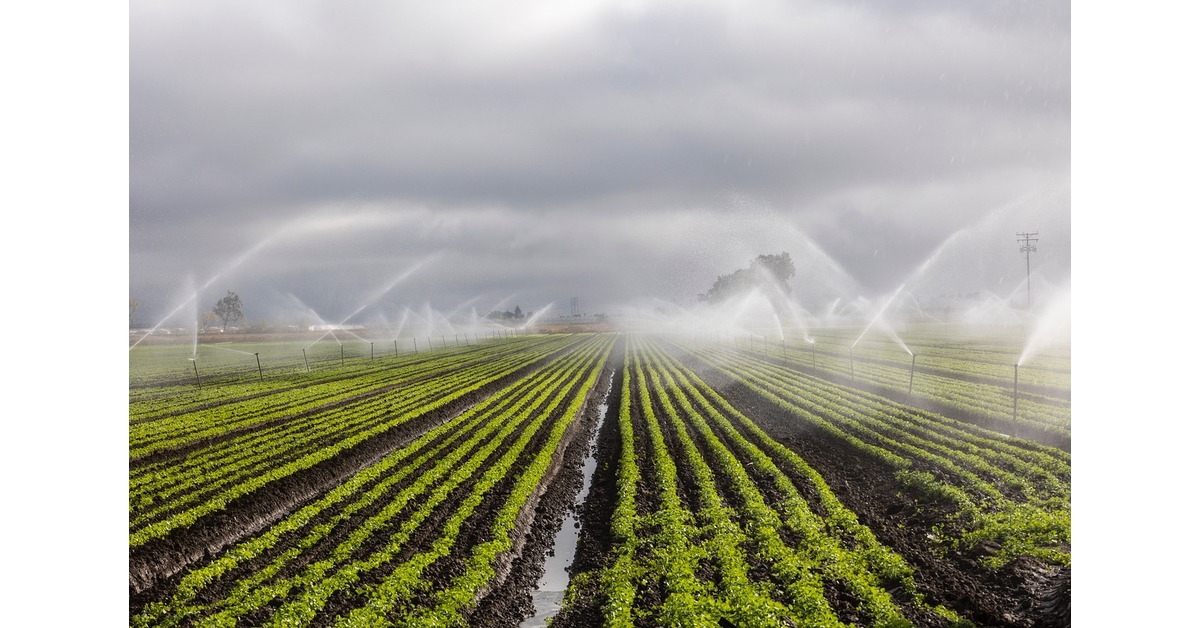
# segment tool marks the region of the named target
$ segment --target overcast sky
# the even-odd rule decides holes
[[[231,289],[241,294],[250,319],[273,317],[290,308],[310,308],[327,321],[407,306],[535,309],[552,302],[564,313],[575,296],[587,314],[650,298],[688,305],[721,274],[745,266],[758,254],[788,251],[798,264],[793,293],[808,308],[834,295],[876,298],[907,282],[930,294],[983,290],[1005,297],[1021,287],[1026,268],[1015,233],[1037,230],[1040,242],[1031,264],[1039,282],[1062,286],[1070,281],[1070,6],[1068,2],[653,2],[435,3],[278,1],[164,3],[139,0],[130,4],[129,95],[129,283],[142,325],[153,325],[198,290],[201,312]]]

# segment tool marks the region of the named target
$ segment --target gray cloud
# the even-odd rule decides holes
[[[1069,244],[1070,3],[819,2],[740,5],[733,3],[530,4],[526,5],[274,2],[173,5],[135,1],[130,10],[130,290],[150,310],[166,312],[190,274],[199,286],[216,275],[205,304],[231,289],[265,295],[291,293],[332,317],[418,261],[437,256],[388,298],[446,308],[483,293],[496,300],[517,292],[524,308],[576,295],[600,307],[652,296],[683,302],[758,253],[806,248],[840,266],[865,293],[886,291],[954,233],[1031,196],[1055,196],[1066,203],[1031,203],[1022,220],[1044,216]],[[267,239],[270,243],[230,270],[231,260]],[[1069,279],[1069,254],[1046,272]]]

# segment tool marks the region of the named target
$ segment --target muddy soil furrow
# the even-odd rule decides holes
[[[562,409],[550,406],[554,399],[547,399],[486,459],[472,478],[462,483],[435,513],[422,524],[420,534],[415,534],[402,554],[388,564],[362,578],[363,585],[379,583],[395,565],[429,549],[432,542],[441,536],[444,523],[454,512],[465,497],[473,491],[477,480],[510,450],[528,425],[542,417],[542,423],[502,481],[487,491],[482,502],[464,522],[449,554],[435,561],[424,573],[423,581],[449,583],[463,571],[463,563],[477,544],[490,538],[492,522],[496,513],[506,500],[517,478],[544,446]],[[572,418],[569,427],[552,458],[552,463],[541,483],[518,516],[517,527],[513,532],[514,548],[497,559],[496,582],[504,582],[512,559],[521,553],[529,527],[533,521],[540,494],[545,491],[561,467],[565,449],[576,439],[583,423],[582,416],[589,404],[585,404],[578,415]],[[314,622],[320,625],[359,606],[363,599],[352,591],[343,591],[332,596]],[[411,602],[414,607],[428,606],[432,601],[428,596],[432,591],[420,594]],[[571,367],[570,373],[586,372],[595,364],[594,360]],[[567,403],[582,386],[596,384],[580,380],[571,390],[563,404]]]
[[[385,507],[396,494],[404,490],[405,482],[399,482],[383,493],[373,502],[339,523],[324,537],[300,556],[293,560],[271,579],[275,581],[285,579],[297,573],[313,560],[325,555],[327,551],[337,546],[350,534]],[[211,603],[225,598],[233,587],[243,578],[251,576],[276,558],[276,552],[265,552],[229,572],[217,582],[206,587],[197,599],[202,603]],[[448,436],[449,440],[432,441],[404,456],[393,468],[402,468],[408,461],[418,459],[431,450],[438,449],[444,452],[452,451],[472,436],[472,431],[462,426]],[[277,542],[276,548],[289,548],[295,540],[303,539],[315,527],[324,524],[340,512],[340,506],[327,509],[297,530],[289,533]],[[409,478],[420,477],[424,472],[437,465],[439,461],[436,457],[422,463],[409,474]],[[514,395],[507,400],[502,407],[488,411],[484,418],[509,410],[516,402],[519,395]],[[376,485],[387,480],[388,476],[385,474],[361,488],[360,492],[368,492]],[[183,574],[177,574],[166,588],[173,589]],[[362,558],[361,551],[353,558]]]
[[[231,440],[243,434],[301,420],[319,414],[332,411],[387,394],[401,388],[405,388],[435,379],[446,372],[435,372],[412,379],[386,385],[349,396],[340,398],[300,412],[253,424],[234,428],[222,433],[200,438],[181,445],[169,447],[129,460],[131,471],[143,466],[159,462],[175,460],[185,457],[192,452],[212,445]],[[474,362],[473,366],[486,363],[488,359]],[[147,441],[137,446],[150,445],[157,441]],[[169,437],[164,435],[160,440]]]
[[[656,474],[656,464],[653,459],[653,446],[648,427],[649,418],[644,412],[638,392],[641,378],[635,363],[630,360],[630,392],[631,398],[630,411],[635,455],[639,468],[635,505],[639,522],[636,531],[640,539],[649,539],[662,533],[662,526],[657,523],[650,524],[646,521],[659,512],[661,500],[658,492]],[[636,586],[634,608],[659,608],[667,596],[664,582],[660,579],[650,579]],[[649,543],[638,543],[634,563],[647,564],[653,560]]]
[[[432,362],[434,367],[441,367],[435,371],[427,370],[422,373],[418,371],[418,379],[409,381],[410,383],[440,376],[453,371],[467,369],[486,362],[493,362],[504,357],[550,343],[553,338],[511,348],[506,347],[495,352],[478,355],[463,354],[463,360],[440,365],[437,362],[444,362],[445,355],[421,354],[423,358],[396,365],[392,365],[334,375],[286,387],[220,399],[175,410],[131,421],[132,426],[161,419],[193,413],[220,406],[288,393],[318,385],[356,379],[370,374],[396,370],[398,377],[412,376],[414,367],[428,367]]]
[[[149,598],[140,594],[194,562],[219,551],[226,546],[262,529],[305,502],[341,483],[350,476],[378,461],[384,456],[411,441],[414,436],[453,417],[511,383],[544,366],[555,357],[571,350],[577,343],[572,343],[528,366],[518,370],[462,398],[448,406],[370,439],[330,459],[274,482],[250,494],[236,498],[223,510],[203,517],[188,527],[173,530],[163,538],[155,539],[130,550],[129,567],[131,606],[135,597],[144,602]]]
[[[444,524],[453,515],[465,498],[469,496],[482,476],[503,457],[532,422],[536,421],[539,413],[546,410],[547,400],[526,417],[477,468],[474,474],[456,487],[422,523],[409,539],[400,553],[377,569],[360,575],[360,583],[365,586],[380,584],[397,565],[407,561],[417,554],[429,550],[432,543],[442,535]],[[342,590],[332,595],[315,621],[319,624],[345,614],[362,605],[362,598],[356,591]],[[387,539],[376,536],[371,545],[360,548],[356,553],[356,558],[367,558],[386,543]],[[489,503],[490,499],[485,498],[474,514],[464,522],[460,536],[471,534],[473,521],[483,509],[491,507]],[[427,570],[423,579],[428,582],[441,582],[448,583],[454,574],[449,575],[443,580],[431,576],[432,571]],[[544,442],[546,429],[543,424],[531,444]],[[414,503],[405,512],[420,508],[422,504]],[[404,521],[407,515],[402,513],[396,520]],[[489,491],[489,497],[497,491],[495,487]],[[435,569],[444,558],[429,568]]]
[[[288,448],[274,451],[270,460],[261,460],[248,468],[232,468],[226,464],[227,473],[221,479],[206,486],[192,487],[186,492],[168,496],[167,500],[174,502],[171,508],[155,513],[152,519],[139,523],[139,528],[184,512],[227,490],[231,487],[288,460],[294,460],[337,444],[356,434],[367,431],[397,416],[429,402],[430,398],[414,398],[396,402],[388,406],[375,408],[371,414],[361,416],[355,421],[341,426],[327,425],[323,436],[313,438],[315,431],[293,437],[289,434],[273,436],[273,442],[282,442],[286,439],[293,439]],[[421,425],[397,425],[394,429],[406,429],[423,433],[426,429]],[[423,417],[414,417],[417,422]],[[306,435],[310,439],[305,442]]]
[[[579,511],[580,529],[574,557],[568,571],[574,588],[574,603],[565,606],[554,619],[554,626],[561,628],[583,628],[602,625],[600,607],[602,601],[599,587],[594,577],[581,582],[580,577],[584,574],[595,575],[611,565],[614,558],[613,548],[615,543],[611,524],[617,501],[617,468],[621,450],[619,424],[620,398],[624,378],[622,365],[626,348],[626,337],[622,336],[613,350],[612,359],[613,377],[607,401],[608,409],[600,424],[595,453],[596,467],[588,494]]]
[[[542,483],[527,503],[519,520],[528,522],[513,531],[514,549],[507,553],[508,566],[498,568],[496,578],[489,589],[478,596],[478,605],[467,619],[472,626],[515,626],[534,612],[531,591],[543,574],[546,556],[552,551],[556,532],[574,504],[575,497],[584,485],[582,466],[587,455],[590,438],[600,422],[599,407],[606,399],[604,387],[610,379],[614,364],[611,357],[588,393],[588,399],[568,430]]]
[[[931,399],[916,397],[872,385],[861,380],[820,370],[815,371],[803,361],[797,362],[790,360],[785,364],[780,360],[762,357],[756,353],[755,357],[768,364],[785,368],[799,375],[854,389],[888,399],[896,403],[906,405],[1001,433],[1009,433],[1013,427],[1009,419],[998,419],[988,415],[963,409]],[[1070,453],[1071,437],[1055,431],[1053,426],[1039,427],[1022,423],[1020,436]],[[1020,401],[1028,401],[1027,389],[1022,386],[1018,396]],[[686,363],[694,370],[701,367],[692,367],[695,363],[694,358]]]
[[[771,436],[796,452],[822,475],[839,500],[854,512],[881,542],[895,550],[915,569],[917,587],[932,605],[943,605],[978,625],[1024,628],[1041,625],[1033,601],[1037,599],[1050,572],[1022,559],[1001,570],[987,570],[978,563],[978,557],[950,550],[944,557],[928,536],[934,527],[944,523],[953,510],[950,506],[916,501],[895,479],[892,469],[809,427],[739,384],[711,370],[700,375],[709,385]]]

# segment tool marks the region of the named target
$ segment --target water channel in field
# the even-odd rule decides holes
[[[608,403],[599,405],[599,419],[590,439],[587,456],[583,464],[584,485],[576,497],[573,508],[568,512],[555,536],[553,554],[546,558],[543,575],[532,592],[535,614],[521,623],[519,628],[541,628],[546,626],[547,620],[558,613],[570,578],[568,570],[572,564],[581,527],[579,512],[588,495],[596,467],[596,450],[598,438],[608,411]],[[611,374],[604,399],[608,399],[612,384]]]

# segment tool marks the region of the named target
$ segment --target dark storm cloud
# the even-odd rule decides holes
[[[451,304],[485,292],[549,301],[583,293],[599,304],[653,294],[680,301],[704,290],[715,276],[810,235],[868,289],[880,290],[951,234],[1015,199],[1067,183],[1069,172],[1069,3],[900,3],[642,4],[499,5],[455,3],[410,7],[389,3],[197,3],[182,5],[134,2],[130,22],[130,202],[131,292],[148,303],[183,283],[185,275],[264,290],[289,285],[330,310],[431,255],[438,259],[406,281],[412,299]],[[252,258],[228,271],[230,260],[273,236]]]

